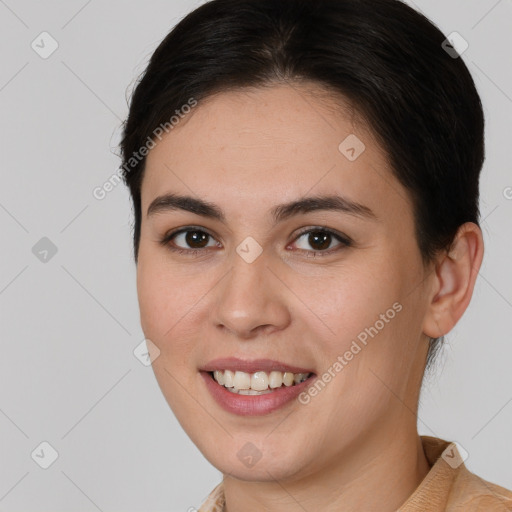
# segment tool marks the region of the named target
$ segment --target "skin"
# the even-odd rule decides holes
[[[432,266],[423,267],[414,231],[412,204],[408,194],[393,176],[385,155],[366,126],[319,92],[319,86],[303,83],[221,93],[203,101],[149,152],[142,187],[142,219],[137,278],[142,331],[161,351],[152,364],[160,388],[183,428],[205,456],[223,475],[228,512],[267,510],[292,511],[303,510],[348,511],[364,510],[393,511],[405,502],[429,470],[417,430],[417,409],[429,338],[449,333],[468,306],[483,255],[482,231],[472,222],[461,226],[450,255],[443,252]],[[263,416],[242,417],[222,410],[209,394],[197,369],[214,358],[232,356],[244,359],[269,358],[310,369],[320,376],[347,350],[358,334],[371,326],[397,301],[403,307],[306,406],[294,400],[279,410]],[[377,221],[335,211],[318,211],[295,215],[273,227],[269,212],[275,205],[312,195],[339,193],[372,209]],[[148,206],[158,196],[169,192],[191,195],[217,204],[226,214],[226,223],[181,210],[168,211],[146,216]],[[311,257],[323,247],[298,230],[320,226],[350,237],[354,245],[345,248],[334,236],[325,243],[329,255]],[[204,243],[188,244],[183,234],[165,246],[158,242],[170,231],[188,225],[212,235]],[[339,143],[354,133],[367,147],[355,161],[349,161],[338,149]],[[250,235],[264,250],[254,262],[248,263],[236,253],[236,247]],[[246,467],[236,454],[248,441],[255,445],[263,457],[252,467]],[[172,245],[186,250],[201,248],[198,257],[170,251]]]

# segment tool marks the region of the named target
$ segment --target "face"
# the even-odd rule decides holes
[[[416,429],[414,417],[428,343],[421,329],[427,305],[426,276],[414,232],[412,204],[406,191],[393,176],[385,155],[367,129],[315,92],[315,85],[283,86],[218,94],[202,102],[149,152],[141,190],[142,216],[137,282],[142,330],[159,352],[152,365],[161,390],[185,432],[218,470],[244,480],[297,479],[348,460],[362,450],[378,450],[403,429]],[[172,193],[174,200],[161,198]]]

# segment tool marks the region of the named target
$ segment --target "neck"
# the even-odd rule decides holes
[[[377,510],[381,512],[394,512],[403,504],[419,485],[430,469],[415,425],[409,425],[408,431],[398,430],[395,425],[384,429],[380,426],[377,432],[351,453],[336,454],[330,464],[307,476],[261,482],[244,481],[225,475],[223,480],[227,512],[254,512],[262,510],[285,512],[296,512],[300,510],[319,510],[330,512],[353,512],[363,510]]]

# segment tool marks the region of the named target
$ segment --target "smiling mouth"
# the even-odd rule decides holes
[[[221,370],[217,370],[208,372],[212,379],[232,393],[242,395],[261,395],[275,392],[277,389],[285,387],[292,387],[303,382],[312,376],[314,373],[298,373],[275,371],[268,372],[262,371],[257,371],[253,373],[249,373],[241,371]]]

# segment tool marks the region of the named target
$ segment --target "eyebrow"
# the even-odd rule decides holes
[[[271,210],[271,215],[275,224],[294,216],[320,210],[341,212],[368,220],[378,220],[377,215],[368,207],[339,195],[309,196],[287,203],[278,205]],[[226,216],[220,207],[214,203],[189,196],[169,193],[155,198],[148,207],[147,216],[170,211],[182,210],[190,212],[200,216],[217,220],[225,224]]]

